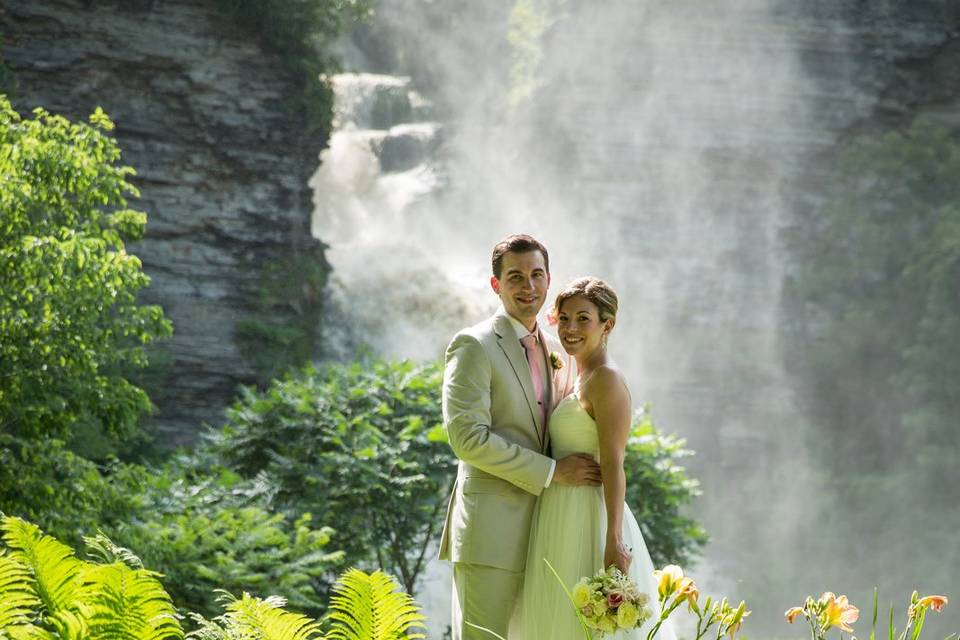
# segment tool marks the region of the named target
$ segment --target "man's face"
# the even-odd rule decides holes
[[[536,317],[545,302],[550,280],[542,253],[537,250],[522,253],[508,252],[502,258],[501,278],[491,277],[491,286],[498,295],[506,311],[511,315],[529,327],[536,321]]]

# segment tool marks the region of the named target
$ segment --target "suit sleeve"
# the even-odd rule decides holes
[[[492,374],[490,362],[481,344],[472,336],[461,334],[454,338],[447,350],[442,391],[442,405],[444,422],[451,448],[457,457],[466,463],[485,472],[503,479],[535,495],[539,495],[544,487],[553,462],[550,458],[505,439],[491,430],[491,388]]]

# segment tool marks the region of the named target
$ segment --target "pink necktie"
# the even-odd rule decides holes
[[[542,370],[542,355],[537,347],[537,340],[536,336],[532,334],[528,334],[520,340],[524,347],[532,378],[535,393],[541,413],[542,420],[541,424],[545,429],[546,423],[546,410],[544,394],[544,384]]]

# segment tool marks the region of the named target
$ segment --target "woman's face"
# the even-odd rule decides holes
[[[564,348],[568,354],[584,356],[593,352],[601,346],[604,335],[612,325],[612,320],[601,321],[598,307],[584,296],[576,295],[563,301],[558,310],[557,318],[558,322],[558,334]]]

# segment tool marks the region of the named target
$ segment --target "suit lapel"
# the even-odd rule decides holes
[[[542,450],[544,446],[542,415],[538,408],[529,366],[524,349],[517,338],[516,333],[508,318],[501,314],[497,314],[494,327],[498,336],[498,344],[507,357],[522,388],[530,410],[535,427],[536,434]]]
[[[554,407],[554,400],[556,392],[555,383],[555,374],[549,354],[548,344],[542,331],[538,326],[538,337],[541,348],[545,368],[547,397],[545,399],[545,413],[548,419],[551,414]],[[549,440],[549,425],[545,425],[542,431],[544,435],[541,443],[543,450],[546,450]]]

